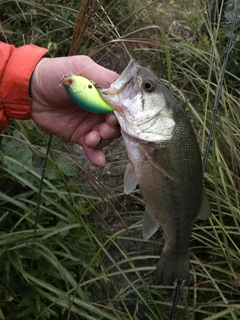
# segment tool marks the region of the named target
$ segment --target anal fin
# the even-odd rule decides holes
[[[143,220],[143,224],[142,229],[143,239],[146,240],[147,240],[158,230],[159,226],[159,225],[156,219],[146,211],[145,212]]]

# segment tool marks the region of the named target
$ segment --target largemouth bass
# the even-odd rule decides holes
[[[157,267],[157,278],[165,285],[172,285],[176,279],[188,280],[189,274],[189,243],[195,218],[206,219],[212,215],[203,185],[201,154],[192,126],[178,103],[152,71],[139,65],[132,59],[127,67],[116,81],[107,89],[101,89],[100,94],[105,101],[112,106],[119,122],[130,162],[127,167],[124,177],[124,188],[126,193],[132,192],[138,184],[145,202],[146,208],[142,226],[143,238],[147,240],[157,231],[160,226],[163,231],[165,242]]]

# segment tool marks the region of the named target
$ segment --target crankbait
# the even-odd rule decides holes
[[[113,108],[104,101],[99,94],[93,82],[81,76],[72,75],[70,76],[63,76],[62,83],[66,91],[72,100],[78,105],[84,109],[90,112],[97,113],[109,113],[113,111]]]

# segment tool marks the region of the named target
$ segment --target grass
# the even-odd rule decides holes
[[[163,239],[160,230],[151,241],[143,241],[141,234],[141,220],[145,209],[138,191],[129,196],[124,195],[122,179],[126,161],[125,153],[116,145],[107,151],[108,162],[104,168],[96,170],[79,157],[69,152],[69,148],[60,139],[50,139],[29,121],[25,122],[12,121],[10,128],[1,133],[0,204],[0,319],[83,319],[146,320],[169,319],[173,298],[173,289],[156,285],[154,273],[157,260],[161,251]],[[79,52],[92,55],[95,60],[121,72],[131,55],[143,65],[149,67],[158,74],[180,100],[192,122],[203,154],[205,149],[211,123],[215,99],[225,51],[225,41],[230,28],[212,28],[207,13],[206,2],[197,1],[189,8],[189,1],[163,2],[132,0],[127,5],[125,1],[103,1],[97,3],[89,19],[83,22],[91,37],[86,38],[84,33],[75,43],[74,53]],[[240,315],[240,254],[239,219],[240,213],[239,198],[240,145],[239,78],[239,37],[237,28],[235,32],[233,48],[229,58],[212,147],[209,156],[205,176],[205,184],[214,216],[207,222],[195,222],[191,244],[191,277],[190,286],[184,289],[178,305],[176,319],[239,319]],[[75,18],[80,15],[77,1],[17,1],[3,0],[0,5],[3,32],[2,37],[19,45],[31,42],[50,48],[50,57],[68,55],[73,29],[78,30],[78,25],[74,26]]]

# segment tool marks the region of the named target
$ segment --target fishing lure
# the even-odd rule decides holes
[[[104,101],[99,94],[94,83],[87,79],[81,76],[72,75],[70,76],[63,76],[62,82],[61,82],[69,96],[77,105],[90,112],[97,113],[109,113],[113,111],[113,108]]]

